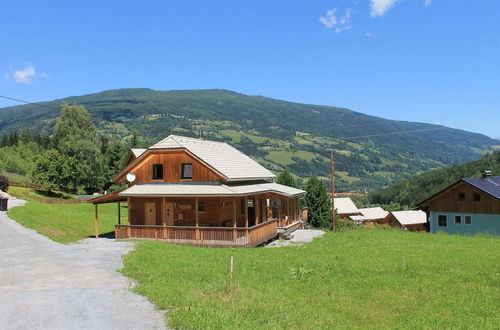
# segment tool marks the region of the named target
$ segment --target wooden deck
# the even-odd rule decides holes
[[[276,237],[277,235],[277,219],[273,219],[248,228],[242,227],[211,227],[179,226],[162,226],[140,225],[116,225],[115,232],[116,239],[125,239],[129,238],[150,239],[177,244],[219,247],[254,247],[262,244]]]

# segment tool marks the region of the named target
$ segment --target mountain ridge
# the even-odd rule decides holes
[[[172,133],[197,137],[201,131],[206,138],[228,142],[251,156],[265,166],[276,171],[286,168],[302,179],[314,174],[327,179],[329,168],[328,159],[331,148],[336,152],[336,166],[338,170],[338,187],[347,190],[357,190],[378,188],[429,169],[461,163],[481,157],[484,153],[498,147],[499,142],[484,135],[432,124],[385,119],[344,108],[284,101],[259,95],[248,95],[224,89],[183,90],[158,91],[146,88],[110,89],[101,92],[69,97],[40,103],[55,109],[65,102],[82,104],[86,106],[101,134],[117,139],[128,138],[134,130],[143,138],[143,145],[146,146]],[[37,133],[50,134],[59,112],[35,105],[19,105],[0,109],[0,135],[27,127]]]

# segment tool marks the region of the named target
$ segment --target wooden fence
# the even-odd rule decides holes
[[[158,240],[170,243],[205,246],[243,246],[252,247],[257,246],[277,236],[277,220],[275,219],[248,228],[238,227],[205,227],[183,226],[162,226],[140,225],[116,225],[115,234],[116,239],[137,238]]]

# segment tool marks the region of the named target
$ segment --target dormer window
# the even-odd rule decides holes
[[[183,163],[181,166],[181,179],[192,179],[192,163]]]
[[[155,180],[163,180],[163,164],[153,164],[152,173],[152,179]]]

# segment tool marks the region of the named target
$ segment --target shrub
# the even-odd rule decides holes
[[[0,174],[0,190],[4,192],[7,192],[9,187],[9,179],[4,175]]]
[[[343,232],[354,229],[359,229],[361,226],[349,220],[341,218],[337,218],[336,225],[336,230],[339,232]]]

